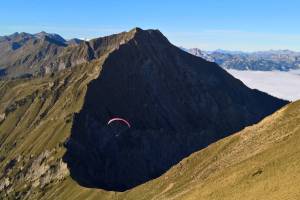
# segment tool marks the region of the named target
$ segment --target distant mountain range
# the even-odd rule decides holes
[[[283,71],[287,71],[296,69],[300,69],[300,52],[296,52],[288,50],[278,50],[262,51],[247,53],[249,52],[220,50],[212,51],[204,51],[197,48],[186,49],[182,48],[192,54],[203,58],[211,62],[215,62],[221,66],[226,69],[246,70],[267,71],[278,70]]]
[[[73,39],[67,40],[57,34],[43,32],[32,34],[22,32],[20,33],[16,33],[6,36],[0,36],[0,77],[26,77],[43,75],[54,72],[80,64],[89,61],[95,57],[94,52],[93,45],[97,45],[94,40],[87,41],[75,38]],[[225,69],[250,70],[270,71],[273,70],[287,71],[295,69],[300,69],[300,53],[287,50],[272,51],[265,51],[249,53],[238,51],[228,51],[219,49],[215,51],[204,51],[196,48],[188,49],[181,48],[192,54],[200,57],[212,62],[215,62]]]
[[[58,34],[54,34],[43,32],[32,34],[21,32],[23,33],[15,33],[11,35],[0,37],[0,76],[13,77],[32,76],[41,75],[60,70],[83,62],[90,59],[87,57],[82,57],[85,51],[88,51],[89,47],[83,44],[81,50],[80,48],[75,56],[72,50],[76,46],[84,42],[79,39],[66,40]],[[73,57],[70,52],[74,55]]]

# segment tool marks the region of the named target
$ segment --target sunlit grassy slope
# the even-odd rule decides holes
[[[211,145],[207,148],[193,154],[175,166],[162,176],[154,180],[126,192],[122,193],[107,192],[99,189],[89,189],[80,187],[69,178],[65,180],[62,184],[56,185],[48,190],[44,199],[53,199],[55,198],[62,199],[171,199],[268,199],[272,200],[277,199],[300,199],[300,107],[300,100],[287,106],[255,125],[246,128],[240,132]]]
[[[62,157],[65,151],[63,144],[69,136],[73,118],[73,113],[80,110],[85,95],[88,82],[98,76],[101,64],[101,58],[100,60],[87,64],[80,65],[72,69],[68,69],[56,75],[50,75],[43,78],[29,79],[19,79],[0,82],[0,186],[0,199],[8,199],[24,198],[24,194],[28,194],[27,198],[33,198],[40,199],[30,192],[35,190],[42,191],[37,187],[33,187],[33,185],[39,185],[44,181],[39,178],[47,175],[46,171],[52,171],[52,177],[58,170],[62,171],[59,166]],[[63,177],[51,179],[48,178],[47,184],[53,184],[55,179],[60,181],[64,179]]]
[[[106,191],[99,189],[83,188],[71,179],[67,173],[58,178],[53,178],[56,171],[62,170],[58,166],[65,151],[63,144],[69,135],[72,122],[73,113],[80,110],[89,80],[96,78],[102,60],[88,64],[81,65],[53,76],[49,75],[45,78],[4,81],[0,82],[0,139],[0,189],[0,199],[79,199],[93,199],[97,200],[106,199],[205,199],[262,199],[266,200],[283,199],[300,199],[300,101],[292,103],[255,125],[246,128],[238,133],[217,142],[204,149],[189,156],[160,177],[130,190],[120,193]],[[44,181],[48,170],[53,171],[48,181]],[[38,160],[39,155],[48,152],[44,159]],[[39,174],[29,173],[31,169]],[[6,112],[5,121],[1,119]]]

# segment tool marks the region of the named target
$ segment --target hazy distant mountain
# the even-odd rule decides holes
[[[250,53],[243,52],[237,51],[227,51],[223,50],[209,51],[203,51],[195,48],[185,50],[192,54],[203,58],[210,61],[215,62],[224,68],[229,69],[246,70],[250,70],[269,71],[274,70],[287,71],[295,69],[300,69],[300,53],[287,50],[279,50],[261,51]]]
[[[210,52],[199,50],[201,49],[195,48],[187,49],[181,48],[184,50],[194,55],[202,58],[208,61],[214,62],[214,58],[210,55]]]
[[[83,42],[85,41],[77,38],[72,38],[74,39],[71,39],[65,42],[69,45],[78,45]]]
[[[31,34],[22,32],[24,33],[15,33],[8,36],[4,36],[0,38],[0,76],[11,77],[44,75],[49,73],[58,71],[90,60],[92,55],[88,53],[90,48],[88,43],[78,39],[72,39],[67,41],[59,35],[42,32],[35,34]]]
[[[47,33],[43,31],[41,32],[34,35],[34,36],[38,38],[43,39],[46,37],[47,37],[53,40],[54,41],[62,43],[65,43],[66,41],[64,38],[57,34],[51,33]]]

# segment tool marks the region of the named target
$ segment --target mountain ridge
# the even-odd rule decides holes
[[[84,62],[88,62],[95,58],[93,57],[94,51],[89,45],[94,45],[95,41],[104,40],[110,37],[104,37],[96,38],[90,41],[74,40],[69,43],[59,35],[55,34],[50,34],[45,32],[41,32],[36,34],[19,33],[15,33],[9,36],[6,36],[0,43],[0,65],[2,70],[5,70],[6,77],[16,77],[28,74],[30,76],[38,76],[47,74],[65,69]],[[18,47],[13,49],[14,46]],[[116,47],[119,44],[115,44]]]
[[[200,49],[196,48],[189,49],[181,48],[192,54],[203,58],[212,62],[216,62],[222,67],[226,69],[246,70],[263,71],[270,71],[275,70],[284,71],[295,70],[300,69],[300,53],[288,50],[276,50],[262,51],[252,52],[230,51],[222,50],[208,51],[204,51]]]
[[[95,38],[88,41],[77,39],[66,40],[59,35],[54,33],[47,33],[43,31],[35,34],[31,34],[23,32],[0,37],[0,62],[1,78],[14,78],[20,76],[39,76],[58,71],[65,68],[71,67],[81,62],[88,62],[89,53],[84,50],[86,44],[93,45],[93,43],[100,38]],[[226,69],[251,70],[263,70],[261,71],[277,70],[286,71],[294,69],[299,69],[300,63],[300,55],[299,53],[286,50],[274,50],[250,53],[246,52],[218,50],[214,51],[203,51],[197,48],[191,49],[187,49],[181,48],[188,52],[212,62],[216,62],[221,66]],[[76,55],[78,58],[68,56],[68,52],[72,51],[77,48],[81,54]],[[140,31],[140,28],[135,28],[130,31]]]
[[[75,47],[67,47],[67,51],[61,59],[72,61],[69,67],[63,68],[56,73],[47,73],[43,76],[0,80],[0,166],[1,170],[0,181],[0,198],[40,199],[55,198],[53,190],[59,189],[68,192],[75,186],[90,192],[91,187],[105,193],[103,198],[112,198],[121,191],[131,190],[159,177],[187,156],[211,143],[260,120],[288,103],[258,91],[249,89],[240,81],[234,78],[216,64],[186,53],[173,45],[158,30],[134,30],[82,43]],[[132,129],[125,129],[120,123],[109,127],[106,122],[115,115],[128,119],[132,125]],[[74,57],[78,59],[77,55],[82,55],[82,60],[76,63]],[[115,192],[103,192],[110,189]]]
[[[134,29],[130,39],[111,52],[103,64],[100,77],[90,83],[82,110],[77,114],[75,114],[73,126],[64,161],[68,163],[72,178],[82,185],[88,187],[96,187],[116,191],[124,191],[157,177],[163,173],[170,167],[194,151],[230,134],[249,124],[259,121],[262,117],[271,113],[285,103],[258,91],[248,89],[239,81],[215,64],[193,56],[172,45],[159,31]],[[105,124],[112,116],[122,116],[131,122],[132,126],[129,130],[120,130],[120,133],[116,133]],[[96,140],[100,135],[105,142]],[[126,176],[122,170],[127,170]],[[130,167],[130,163],[136,163]],[[115,137],[110,136],[113,132]],[[89,155],[100,155],[95,157]],[[160,134],[160,139],[156,137]],[[163,147],[164,151],[159,150]]]

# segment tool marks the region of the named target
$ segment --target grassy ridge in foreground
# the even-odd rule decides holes
[[[98,199],[220,199],[300,199],[299,185],[300,181],[300,129],[300,101],[292,103],[255,125],[246,128],[240,132],[217,142],[202,150],[193,154],[170,169],[167,173],[156,179],[122,193],[110,192],[99,189],[84,188],[80,186],[69,177],[67,171],[60,162],[65,150],[62,144],[69,135],[73,112],[80,110],[88,82],[97,76],[102,61],[79,66],[74,70],[68,70],[53,77],[49,76],[42,79],[5,81],[0,83],[0,90],[1,100],[0,114],[7,113],[4,121],[0,122],[0,168],[2,173],[0,177],[0,199]]]
[[[271,199],[300,199],[300,193],[299,187],[300,179],[300,125],[300,100],[287,106],[257,124],[247,128],[236,134],[219,141],[200,151],[193,154],[175,166],[162,176],[154,180],[128,191],[121,193],[107,192],[102,190],[82,188],[70,179],[66,179],[63,183],[49,189],[43,198],[48,199],[154,199]]]
[[[66,70],[58,75],[41,79],[4,81],[0,83],[1,106],[0,111],[1,118],[0,127],[0,168],[2,173],[0,177],[0,199],[98,199],[221,199],[300,199],[299,187],[300,179],[300,129],[300,101],[290,104],[257,124],[247,128],[236,134],[219,141],[200,151],[193,154],[170,169],[167,173],[156,179],[122,193],[109,192],[99,189],[84,188],[80,186],[69,177],[65,166],[60,162],[65,150],[62,144],[69,135],[73,113],[80,109],[85,92],[87,84],[99,74],[98,70],[101,65],[101,61],[79,66],[74,70]]]
[[[61,159],[65,151],[63,144],[69,136],[74,113],[80,110],[82,103],[89,81],[97,77],[101,68],[101,60],[86,64],[79,65],[72,69],[68,69],[56,75],[49,75],[43,78],[14,80],[0,82],[0,166],[0,199],[39,199],[45,187],[61,182],[69,174],[66,166]]]

